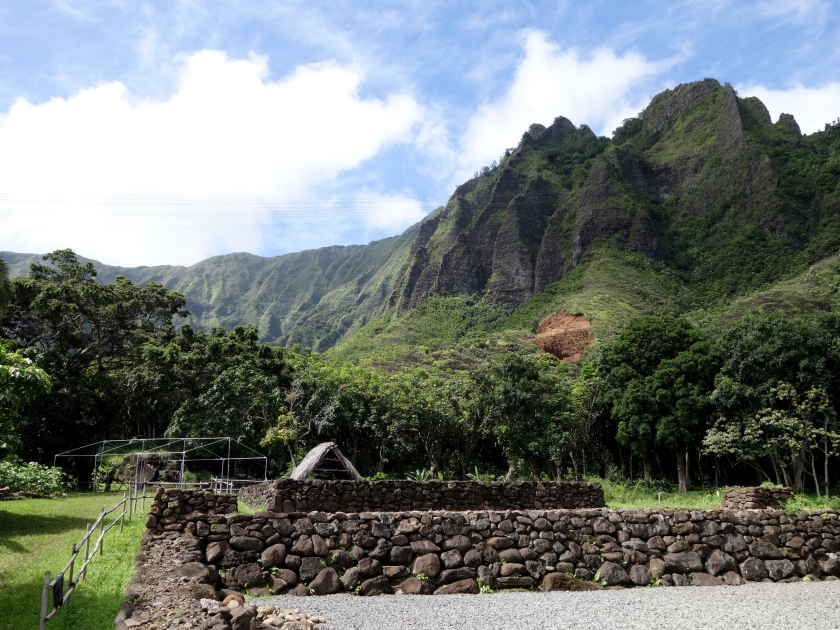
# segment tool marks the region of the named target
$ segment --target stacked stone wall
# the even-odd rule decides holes
[[[410,593],[478,592],[480,584],[500,589],[540,587],[543,591],[574,586],[635,586],[736,585],[748,581],[791,581],[833,579],[840,574],[840,521],[836,512],[803,511],[794,517],[778,510],[633,510],[585,509],[575,510],[429,511],[341,513],[264,511],[251,514],[209,514],[196,509],[193,492],[179,492],[183,513],[178,514],[173,494],[159,493],[153,506],[176,521],[150,528],[145,539],[146,548],[179,538],[192,550],[192,560],[208,566],[216,577],[215,588],[266,589],[279,593],[324,594],[348,591],[364,595],[404,591]],[[202,492],[204,505],[222,503]]]
[[[247,504],[285,513],[319,511],[329,512],[406,511],[541,509],[569,509],[601,507],[605,505],[603,490],[599,483],[573,482],[536,482],[408,481],[334,481],[312,480],[300,481],[286,479],[255,484],[241,490],[240,497]]]
[[[730,489],[725,491],[722,498],[722,507],[735,510],[746,509],[758,509],[777,508],[792,498],[792,489],[788,487],[776,487],[772,488],[762,487],[741,487]]]

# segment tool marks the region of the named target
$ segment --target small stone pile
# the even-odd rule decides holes
[[[322,480],[304,480],[283,479],[255,484],[241,490],[240,498],[249,505],[262,506],[271,511],[288,513],[317,511],[346,513],[372,511],[402,512],[406,511],[483,510],[580,509],[606,506],[603,491],[599,483],[577,482],[489,482],[467,481],[427,481],[423,482],[394,480],[378,481]]]
[[[44,498],[63,497],[68,496],[64,493],[59,493],[55,495],[46,495],[28,491],[20,491],[12,492],[9,487],[0,488],[0,501],[19,500],[30,498]]]
[[[777,509],[784,503],[792,498],[792,489],[788,487],[740,487],[724,491],[722,499],[722,507],[735,510],[748,509]]]
[[[257,607],[257,618],[266,625],[283,630],[314,630],[318,624],[324,623],[325,619],[316,615],[304,613],[297,609],[281,609],[274,606],[267,605]]]

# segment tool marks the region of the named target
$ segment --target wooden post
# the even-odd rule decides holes
[[[69,571],[69,578],[68,585],[72,587],[75,558],[75,557],[79,550],[78,550],[76,545],[77,544],[73,543],[72,548],[72,553]]]
[[[42,593],[42,597],[40,619],[40,630],[45,630],[49,591],[49,585],[51,581],[51,572],[45,572],[44,579],[44,583]]]
[[[100,538],[99,542],[100,546],[100,556],[104,555],[104,538],[105,516],[105,508],[102,508],[102,512],[100,518]]]
[[[91,536],[92,524],[88,523],[87,526],[87,535],[85,541],[85,565],[89,558],[90,536]],[[83,576],[86,580],[86,569],[85,567]]]
[[[126,501],[126,496],[128,499],[128,504],[126,507],[124,503],[124,511],[126,508],[128,511],[129,521],[132,517],[131,506],[131,484],[129,483],[127,495],[124,491],[124,502]]]

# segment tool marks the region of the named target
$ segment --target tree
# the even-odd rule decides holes
[[[797,493],[804,488],[804,463],[813,453],[817,436],[822,436],[824,456],[828,458],[835,451],[828,443],[834,439],[832,425],[835,417],[840,352],[837,317],[832,315],[808,322],[787,319],[777,315],[747,317],[724,334],[722,342],[723,364],[716,377],[713,395],[717,417],[704,442],[709,453],[734,455],[738,460],[749,464],[767,479],[789,484]]]
[[[33,399],[21,412],[19,430],[35,459],[42,450],[52,454],[82,440],[93,441],[125,431],[124,376],[137,363],[145,344],[154,339],[158,344],[162,332],[173,336],[172,317],[185,314],[183,297],[152,282],[143,289],[120,277],[114,284],[103,285],[96,282],[96,272],[91,263],[81,264],[71,250],[61,250],[43,257],[50,264],[32,264],[29,277],[13,279],[10,283],[12,296],[0,326],[2,333],[22,355],[51,375],[53,393]]]
[[[565,376],[565,365],[546,355],[536,360],[513,354],[506,354],[493,363],[484,375],[480,375],[489,404],[485,427],[495,438],[507,458],[511,471],[516,469],[520,461],[525,462],[534,478],[539,478],[541,471],[547,469],[552,478],[558,478],[562,452],[567,450],[573,414],[569,400],[569,394]]]
[[[708,341],[699,341],[672,359],[663,360],[653,375],[645,380],[645,385],[657,408],[656,442],[667,446],[675,455],[679,493],[687,492],[689,484],[689,445],[697,442],[705,431],[713,406],[710,396],[720,360],[715,348]]]
[[[0,346],[0,452],[12,450],[13,446],[19,444],[15,431],[15,424],[24,405],[38,396],[49,393],[51,389],[51,380],[48,374],[34,364],[32,360],[25,357],[19,352],[8,352]]]
[[[643,458],[645,481],[652,481],[651,453],[657,443],[666,445],[674,454],[680,492],[685,492],[688,486],[687,445],[697,438],[704,410],[704,398],[711,390],[712,379],[717,367],[716,355],[701,331],[682,318],[648,316],[630,320],[615,342],[606,348],[602,354],[601,369],[605,375],[604,396],[615,424],[618,441]]]
[[[8,268],[4,260],[0,258],[0,317],[2,317],[4,313],[10,297],[10,291],[8,273]]]
[[[720,424],[708,432],[705,442],[711,452],[737,455],[740,460],[750,462],[763,472],[768,481],[772,481],[770,474],[759,465],[763,461],[769,461],[777,483],[782,482],[799,492],[804,491],[804,472],[809,452],[818,447],[821,442],[831,444],[825,451],[826,455],[836,454],[840,439],[840,434],[835,430],[836,416],[824,389],[813,387],[801,394],[789,383],[783,382],[771,389],[768,398],[769,406],[737,423]]]

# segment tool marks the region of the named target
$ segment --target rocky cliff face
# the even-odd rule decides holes
[[[625,121],[612,142],[595,136],[586,126],[577,128],[566,118],[559,118],[548,128],[533,124],[514,152],[496,168],[458,187],[446,207],[421,227],[396,282],[390,303],[401,312],[414,307],[427,295],[484,294],[490,303],[516,308],[576,267],[599,245],[609,245],[660,260],[673,254],[660,246],[663,240],[683,250],[683,264],[691,267],[694,261],[684,259],[687,246],[714,248],[720,229],[734,234],[742,226],[757,225],[771,238],[793,249],[799,248],[816,227],[808,221],[809,209],[777,194],[777,169],[755,136],[771,126],[781,142],[801,136],[794,118],[786,114],[774,126],[764,105],[757,98],[739,99],[730,85],[707,79],[658,94],[638,119]]]

